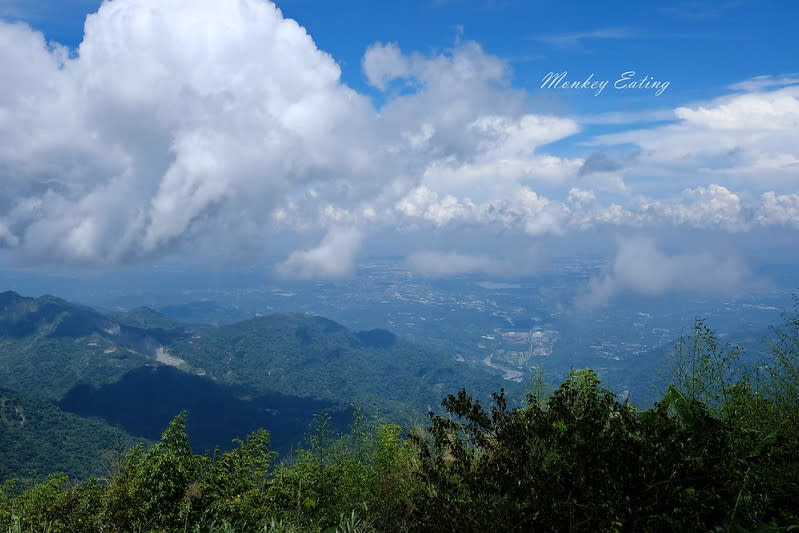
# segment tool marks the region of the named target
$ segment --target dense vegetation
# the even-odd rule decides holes
[[[10,291],[0,293],[0,388],[38,404],[26,407],[30,419],[44,421],[3,432],[0,443],[8,442],[0,454],[0,482],[8,476],[39,480],[48,472],[58,469],[82,480],[97,472],[89,467],[79,468],[77,463],[91,461],[88,452],[111,451],[113,442],[102,436],[116,434],[116,428],[136,437],[157,440],[166,424],[180,411],[188,411],[187,428],[195,452],[230,447],[232,438],[242,438],[261,426],[270,432],[272,449],[286,454],[301,441],[315,412],[328,412],[334,427],[344,429],[350,421],[350,402],[409,426],[412,413],[419,413],[462,384],[469,383],[484,397],[503,380],[436,352],[423,350],[383,330],[356,333],[321,317],[293,314],[273,315],[222,327],[187,328],[146,307],[109,315],[50,296],[27,298]],[[54,448],[62,441],[85,443],[86,453],[68,462],[62,453],[47,453],[43,444],[30,445],[30,434]],[[66,418],[64,411],[105,421]],[[77,429],[67,436],[62,429],[67,422]],[[94,427],[98,438],[91,440],[87,427]]]
[[[98,420],[81,417],[63,411],[46,401],[30,398],[20,394],[0,389],[0,481],[16,477],[23,486],[39,481],[56,469],[67,474],[72,478],[87,479],[91,476],[102,477],[108,473],[108,464],[115,455],[122,454],[133,445],[144,441],[131,436]]]
[[[288,461],[276,462],[266,431],[257,431],[231,451],[202,455],[192,453],[182,414],[174,419],[158,443],[149,448],[135,447],[117,465],[107,484],[95,481],[73,484],[60,474],[20,493],[7,483],[0,495],[0,527],[12,531],[529,531],[785,531],[799,528],[799,309],[799,303],[782,328],[775,328],[770,358],[758,370],[744,371],[739,362],[740,348],[720,344],[714,332],[701,321],[677,349],[673,382],[655,407],[641,412],[604,388],[592,370],[575,370],[561,386],[549,393],[541,381],[535,382],[523,405],[513,408],[500,391],[487,406],[463,391],[442,401],[447,414],[431,414],[429,422],[403,437],[398,426],[366,422],[358,416],[349,434],[335,435],[321,418],[304,448]]]
[[[124,326],[91,309],[75,305],[54,297],[26,298],[9,291],[0,294],[0,386],[32,397],[58,400],[78,383],[106,384],[116,381],[127,372],[146,364],[152,360],[152,353],[158,344],[151,334],[140,329]]]
[[[322,317],[297,314],[275,314],[224,326],[193,330],[192,335],[181,338],[169,345],[170,352],[181,357],[196,372],[201,372],[221,383],[243,387],[257,394],[270,392],[308,397],[345,404],[354,402],[369,412],[381,412],[391,419],[405,421],[439,401],[446,393],[468,383],[481,395],[486,397],[503,381],[500,376],[487,374],[484,370],[470,367],[440,353],[424,349],[383,330],[356,333],[335,322]]]

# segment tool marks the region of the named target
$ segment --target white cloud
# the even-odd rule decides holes
[[[557,34],[538,36],[533,39],[535,40],[559,47],[577,47],[583,45],[584,41],[593,40],[612,40],[638,38],[640,37],[639,33],[628,28],[612,27],[579,32]]]
[[[573,188],[569,190],[568,202],[578,207],[590,206],[596,201],[596,197],[593,191],[587,190],[582,190],[578,188]]]
[[[743,218],[745,214],[740,197],[723,186],[712,184],[707,187],[698,187],[684,191],[681,199],[678,203],[658,202],[642,205],[640,210],[654,214],[663,222],[673,225],[700,228],[721,229],[731,231],[746,230],[747,221]]]
[[[303,28],[263,0],[114,0],[88,17],[78,55],[47,44],[42,35],[22,25],[0,24],[0,69],[5,75],[0,91],[0,158],[0,183],[6,193],[0,200],[3,246],[12,246],[29,261],[111,264],[156,256],[175,249],[208,250],[210,242],[231,252],[256,249],[272,229],[303,231],[336,224],[390,223],[395,204],[422,186],[437,199],[417,207],[425,220],[437,225],[487,217],[480,210],[516,194],[524,182],[566,180],[583,162],[535,153],[543,145],[578,131],[572,120],[525,113],[524,92],[511,89],[506,63],[470,42],[433,56],[403,55],[397,45],[374,45],[365,53],[363,67],[373,84],[383,88],[396,77],[407,77],[414,85],[414,92],[390,98],[379,114],[367,99],[341,83],[339,65],[317,47]],[[414,209],[409,199],[398,211]]]
[[[407,59],[403,56],[401,51],[396,43],[375,43],[368,48],[362,60],[362,68],[370,84],[374,87],[385,90],[389,81],[399,78],[407,77],[410,73],[410,67]]]
[[[750,231],[759,227],[782,226],[799,228],[799,194],[778,194],[771,190],[756,198],[743,199],[740,195],[717,183],[683,190],[679,195],[659,200],[637,197],[624,206],[615,202],[608,204],[601,202],[595,191],[572,187],[565,203],[543,196],[524,186],[511,189],[510,199],[476,203],[468,198],[460,198],[450,195],[442,197],[424,186],[418,186],[395,204],[395,213],[410,220],[426,221],[437,227],[465,224],[495,225],[499,228],[518,228],[530,235],[560,235],[601,225],[649,229],[660,229],[666,227],[698,229],[736,233]],[[384,213],[384,219],[396,224],[401,223]]]
[[[426,275],[437,277],[477,273],[493,274],[505,271],[505,266],[498,260],[482,255],[471,255],[454,252],[425,251],[412,253],[408,258],[408,264],[413,271]]]
[[[411,219],[423,219],[438,227],[460,223],[466,225],[475,223],[493,225],[506,228],[517,227],[522,229],[530,235],[561,234],[570,210],[564,204],[552,201],[523,186],[510,189],[511,199],[493,201],[477,204],[469,198],[459,198],[448,194],[440,199],[438,194],[429,190],[424,186],[419,186],[394,205],[397,212]]]
[[[0,67],[5,81],[0,88],[0,154],[2,186],[7,193],[0,204],[0,218],[13,234],[12,241],[29,260],[113,263],[161,253],[183,242],[225,236],[217,241],[232,247],[247,246],[269,228],[270,214],[294,188],[319,181],[331,183],[343,175],[355,185],[366,182],[381,168],[374,110],[366,99],[340,83],[340,69],[330,56],[318,50],[305,30],[266,1],[114,0],[87,18],[85,36],[76,57],[68,58],[65,49],[48,47],[41,35],[19,25],[0,24]],[[36,212],[13,210],[12,202],[37,201]]]
[[[624,209],[616,204],[606,207],[599,208],[594,201],[587,203],[569,197],[573,206],[571,223],[580,220],[579,226],[587,227],[597,223],[610,223],[620,226],[647,228],[677,227],[703,229],[733,233],[749,231],[758,228],[776,226],[799,227],[799,194],[778,194],[773,191],[764,192],[759,198],[743,199],[740,195],[721,185],[713,184],[708,186],[686,189],[679,196],[653,201],[642,199]]]
[[[397,209],[408,217],[422,217],[432,205],[438,201],[438,194],[431,191],[424,186],[420,186],[415,188],[397,203]]]
[[[765,226],[774,225],[788,226],[799,229],[799,194],[794,193],[792,194],[776,195],[772,190],[763,194],[760,205],[755,218],[758,223]]]
[[[708,251],[698,253],[669,255],[657,249],[655,242],[649,239],[619,239],[616,255],[608,270],[602,275],[591,280],[587,292],[579,298],[578,303],[588,307],[592,307],[603,304],[619,293],[626,292],[654,295],[680,291],[702,294],[709,293],[729,293],[741,290],[744,285],[752,279],[746,266],[736,259],[719,257]]]
[[[799,88],[787,88],[768,93],[759,93],[745,94],[713,102],[709,105],[692,108],[688,107],[681,107],[676,110],[677,117],[683,120],[685,124],[713,130],[764,131],[780,131],[790,128],[795,128],[799,122]]]
[[[12,246],[16,244],[16,239],[9,229],[4,224],[0,223],[0,245],[5,244],[9,246]]]
[[[553,116],[530,114],[525,103],[526,92],[511,89],[509,70],[505,62],[487,53],[476,43],[467,42],[435,55],[405,54],[395,45],[376,44],[367,51],[363,66],[373,85],[384,89],[394,78],[404,78],[414,90],[407,94],[393,95],[381,110],[382,121],[390,129],[399,133],[413,149],[421,184],[442,196],[467,197],[478,203],[493,199],[506,198],[521,184],[538,182],[557,183],[574,177],[582,162],[578,159],[559,158],[539,152],[543,146],[577,133],[580,127],[574,120]]]
[[[799,74],[788,74],[780,76],[764,75],[757,76],[741,82],[735,83],[729,86],[730,89],[748,92],[754,92],[775,87],[783,87],[789,85],[799,84]]]
[[[355,259],[365,237],[360,230],[352,228],[336,228],[330,230],[318,246],[312,249],[292,252],[286,261],[277,266],[277,272],[284,277],[305,279],[316,278],[339,278],[348,276],[352,274],[355,266]]]
[[[793,141],[799,128],[799,86],[792,85],[768,91],[735,94],[718,98],[698,105],[678,107],[675,111],[676,123],[599,136],[590,142],[594,145],[607,146],[631,144],[638,148],[639,154],[624,168],[625,176],[645,175],[658,177],[659,193],[669,186],[705,185],[715,183],[763,191],[773,188],[795,187],[796,177],[799,170],[799,145]]]

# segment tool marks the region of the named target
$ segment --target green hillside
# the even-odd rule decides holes
[[[208,376],[221,383],[242,386],[258,392],[277,392],[347,403],[353,402],[367,409],[384,411],[394,419],[406,421],[412,415],[423,416],[445,393],[466,385],[479,396],[487,398],[491,391],[501,387],[519,389],[517,384],[455,360],[452,356],[429,350],[408,342],[382,329],[357,333],[325,318],[298,314],[275,314],[230,325],[196,330],[169,346],[170,352],[186,361],[194,371]]]
[[[121,324],[128,326],[148,330],[149,333],[161,331],[161,335],[174,335],[184,329],[182,325],[161,313],[149,307],[138,307],[127,311],[108,314],[110,318],[117,321]]]
[[[0,386],[35,397],[57,400],[78,384],[102,384],[117,381],[127,372],[153,361],[162,340],[166,340],[162,330],[148,330],[124,325],[91,309],[73,304],[54,297],[26,298],[11,292],[0,293]]]
[[[196,451],[230,447],[233,441],[263,426],[271,432],[274,449],[286,454],[301,441],[315,413],[328,412],[337,428],[346,425],[352,403],[404,425],[422,419],[443,395],[465,384],[481,398],[504,385],[518,386],[440,353],[420,348],[382,329],[357,333],[322,317],[297,314],[282,314],[256,318],[228,326],[195,328],[183,326],[147,307],[108,315],[50,296],[31,298],[8,292],[0,294],[0,387],[30,397],[54,402],[63,410],[83,416],[98,417],[140,438],[157,439],[163,427],[179,412],[186,410],[188,430]]]
[[[142,440],[133,438],[128,434],[97,419],[84,418],[61,410],[47,401],[34,399],[6,390],[0,390],[0,482],[13,477],[23,482],[39,480],[54,471],[65,472],[70,478],[86,479],[92,476],[107,477],[112,472],[113,462],[121,457],[121,453]]]

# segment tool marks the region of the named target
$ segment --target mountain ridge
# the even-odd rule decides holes
[[[229,325],[196,327],[183,325],[148,307],[106,314],[52,296],[26,297],[9,290],[0,296],[0,386],[32,398],[47,401],[77,415],[98,417],[139,437],[154,439],[165,423],[179,411],[188,410],[189,429],[199,446],[210,449],[218,445],[225,448],[254,429],[254,421],[271,431],[277,448],[284,453],[302,439],[316,412],[326,412],[335,419],[336,427],[344,428],[351,405],[358,404],[367,413],[407,425],[420,419],[447,394],[469,383],[484,397],[504,384],[501,378],[437,352],[416,345],[386,330],[354,331],[326,317],[304,313],[279,313],[255,317]]]

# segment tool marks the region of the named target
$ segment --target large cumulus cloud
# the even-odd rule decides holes
[[[374,111],[368,101],[341,83],[339,67],[295,21],[284,19],[274,5],[261,1],[118,0],[104,3],[96,14],[87,17],[84,40],[74,56],[24,26],[2,23],[0,65],[5,78],[0,94],[2,148],[0,154],[4,194],[0,213],[8,242],[14,242],[31,260],[67,260],[91,263],[115,262],[155,254],[198,234],[212,238],[224,235],[221,244],[259,238],[270,220],[269,214],[289,193],[308,184],[346,179],[357,184],[372,177],[379,167],[374,134]]]
[[[376,86],[383,87],[398,76],[413,79],[419,86],[409,95],[392,99],[382,110],[341,82],[339,67],[294,20],[285,19],[275,5],[262,0],[113,0],[86,19],[84,40],[75,52],[45,41],[43,35],[23,25],[0,23],[0,69],[5,74],[0,94],[0,173],[4,194],[0,203],[0,245],[15,248],[26,261],[110,264],[152,257],[174,249],[216,247],[257,251],[269,240],[269,231],[316,229],[334,222],[353,227],[393,212],[394,205],[424,183],[443,193],[501,196],[515,193],[523,180],[556,179],[564,173],[557,158],[533,156],[536,147],[577,131],[571,120],[524,114],[524,93],[510,89],[507,65],[472,42],[428,57],[403,55],[397,50],[377,44],[366,52],[363,68]],[[446,204],[435,219],[448,219]],[[507,186],[489,186],[503,179]]]

